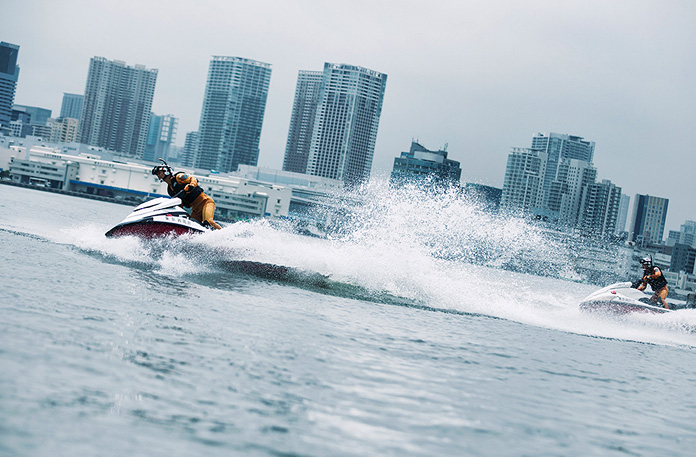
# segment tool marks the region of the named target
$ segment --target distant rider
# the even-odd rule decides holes
[[[670,309],[666,299],[669,291],[667,282],[659,267],[653,265],[651,258],[647,257],[640,261],[643,268],[643,274],[642,283],[636,288],[639,290],[645,290],[648,284],[650,285],[654,293],[650,300],[652,302],[657,303],[658,299],[659,298],[665,308]]]
[[[215,208],[214,200],[209,196],[204,193],[197,180],[194,176],[188,175],[183,172],[173,173],[172,169],[166,163],[163,165],[155,166],[152,170],[152,174],[157,176],[160,181],[164,181],[168,184],[167,188],[168,194],[172,197],[177,197],[181,199],[183,206],[191,208],[191,217],[199,222],[204,226],[213,229],[221,229],[222,227],[213,220]]]

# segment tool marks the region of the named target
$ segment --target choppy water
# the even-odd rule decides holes
[[[522,249],[553,264],[567,278],[574,277],[564,249],[518,221],[498,221],[447,195],[421,200],[402,195],[393,201],[375,189],[375,199],[352,217],[340,236],[330,240],[305,237],[263,222],[233,225],[195,239],[146,244],[133,239],[106,239],[102,234],[128,214],[129,207],[0,185],[0,455],[5,456],[366,456],[636,455],[692,456],[696,445],[696,355],[696,310],[612,320],[579,314],[576,304],[595,287],[566,280],[515,273],[492,267]],[[290,270],[257,270],[257,262],[281,265]]]

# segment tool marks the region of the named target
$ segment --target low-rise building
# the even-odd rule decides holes
[[[137,202],[160,196],[167,196],[166,185],[151,174],[152,164],[103,159],[100,155],[85,153],[74,155],[65,154],[48,147],[32,146],[28,150],[16,145],[12,150],[16,154],[9,157],[9,168],[14,182],[34,185],[56,189],[106,197],[131,202]],[[192,174],[198,178],[199,184],[216,202],[216,210],[223,219],[241,219],[257,217],[288,217],[292,191],[289,187],[272,184],[251,181],[247,179],[230,175],[208,174],[194,170],[179,170]]]

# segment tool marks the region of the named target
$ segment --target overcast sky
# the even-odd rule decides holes
[[[595,159],[599,179],[609,179],[630,196],[641,193],[670,198],[667,229],[676,229],[687,219],[696,220],[696,149],[693,136],[696,132],[696,0],[428,0],[344,0],[199,0],[195,1],[161,0],[3,0],[0,9],[0,40],[19,45],[20,73],[15,103],[49,108],[58,116],[63,93],[84,93],[90,57],[98,56],[159,69],[153,105],[155,114],[172,114],[180,119],[177,144],[182,145],[187,132],[197,130],[209,63],[212,55],[245,57],[272,64],[272,76],[261,139],[259,165],[281,169],[298,70],[322,70],[324,62],[356,64],[389,75],[374,158],[373,175],[387,175],[400,151],[407,151],[413,138],[431,150],[447,146],[450,158],[462,162],[462,180],[502,187],[507,157],[511,147],[530,147],[535,132],[569,133],[596,142]]]

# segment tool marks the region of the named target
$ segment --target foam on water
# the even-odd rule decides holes
[[[228,274],[220,265],[229,261],[246,261],[287,267],[299,272],[322,275],[332,284],[349,285],[374,294],[388,294],[431,309],[481,314],[564,331],[601,337],[635,340],[664,344],[696,345],[696,309],[657,315],[631,315],[618,320],[606,319],[580,313],[577,306],[581,299],[598,287],[578,282],[581,277],[573,269],[574,248],[521,219],[492,215],[482,210],[477,202],[463,198],[453,191],[427,192],[415,187],[392,190],[383,182],[361,189],[360,204],[343,205],[341,198],[331,202],[333,227],[327,240],[298,235],[292,225],[261,220],[231,224],[220,230],[195,237],[145,242],[132,238],[106,239],[103,234],[108,228],[90,224],[66,229],[54,235],[56,240],[124,262],[141,263],[164,275],[179,276],[194,274]],[[511,263],[523,272],[506,271]],[[301,274],[295,286],[303,287]]]

